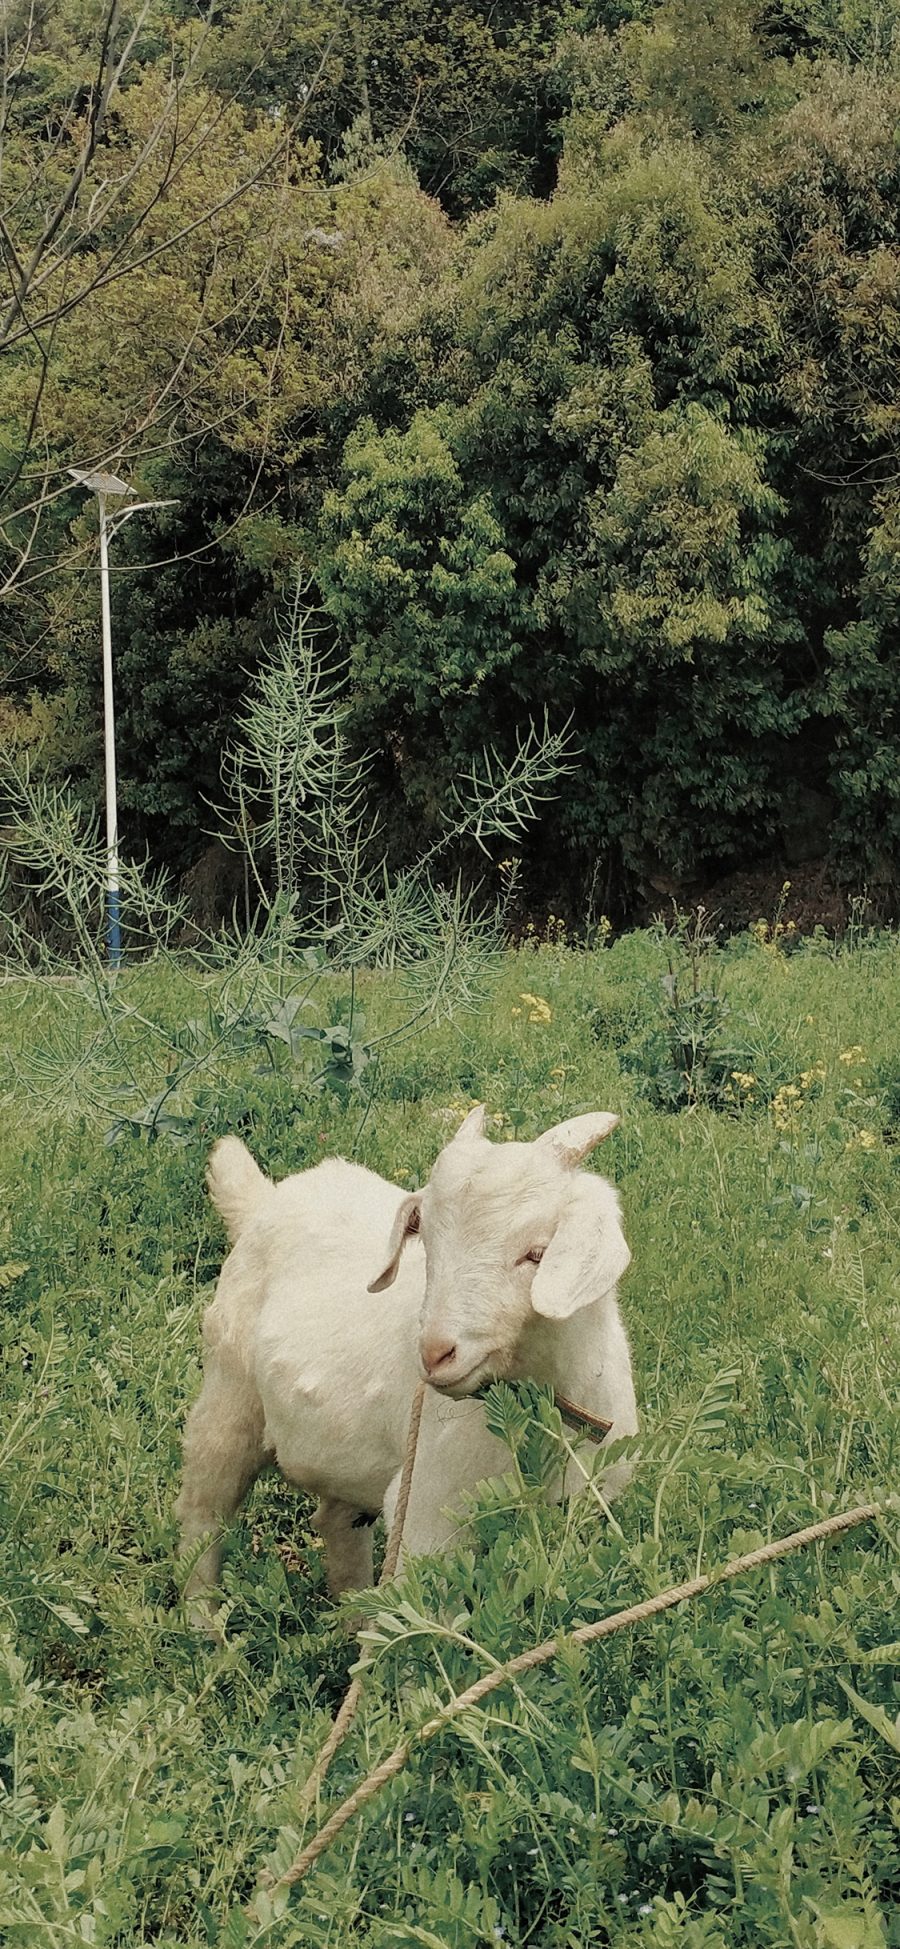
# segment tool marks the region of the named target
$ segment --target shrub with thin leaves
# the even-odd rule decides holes
[[[228,827],[252,869],[255,906],[214,937],[192,934],[185,954],[184,913],[159,878],[126,861],[120,876],[126,947],[163,958],[176,974],[188,1013],[164,1019],[133,985],[109,975],[101,949],[109,861],[95,821],[83,822],[71,796],[7,758],[2,778],[17,819],[7,849],[47,893],[77,948],[77,997],[32,1054],[32,1080],[51,1098],[104,1104],[115,1113],[107,1135],[184,1140],[195,1128],[207,1137],[224,1127],[245,1121],[252,1101],[267,1093],[286,1112],[324,1092],[367,1106],[382,1044],[416,1034],[425,1022],[462,1013],[479,996],[502,940],[502,913],[479,889],[446,871],[448,856],[467,839],[488,856],[491,840],[508,842],[522,832],[573,760],[570,730],[525,724],[507,760],[485,748],[456,781],[439,833],[402,869],[391,866],[378,825],[367,813],[368,762],[347,746],[344,686],[298,583],[286,627],[249,690],[235,739],[226,750],[222,775]],[[379,967],[403,967],[408,985],[408,1015],[379,1034],[367,1030],[357,977]],[[7,928],[9,965],[67,972],[42,938],[32,940],[10,908]]]

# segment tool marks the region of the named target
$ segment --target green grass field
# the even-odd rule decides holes
[[[259,1483],[232,1536],[226,1567],[227,1643],[210,1651],[192,1638],[179,1604],[173,1516],[182,1416],[198,1385],[199,1317],[224,1244],[201,1187],[211,1138],[236,1124],[275,1175],[343,1152],[404,1183],[420,1182],[470,1101],[486,1100],[497,1140],[536,1133],[584,1107],[618,1110],[622,1125],[596,1161],[619,1184],[634,1261],[623,1287],[644,1428],[641,1469],[606,1527],[590,1501],[548,1511],[539,1499],[548,1446],[525,1402],[495,1397],[517,1439],[515,1470],[479,1495],[472,1547],[417,1566],[376,1605],[379,1652],[358,1721],[331,1768],[320,1815],[444,1700],[503,1658],[845,1506],[893,1496],[900,1458],[900,944],[885,936],[840,952],[816,942],[784,955],[769,931],[680,967],[673,995],[661,942],[644,933],[589,954],[549,945],[505,955],[476,1010],[383,1048],[363,1079],[373,1098],[310,1091],[283,1044],[273,1056],[239,1035],[170,1100],[182,1121],[155,1140],[104,1141],[114,1117],[163,1088],[167,1023],[177,1043],[198,983],[152,965],[121,977],[117,1049],[83,986],[12,980],[0,988],[0,1020],[10,1063],[0,1138],[4,1412],[0,1436],[0,1938],[12,1945],[310,1945],[346,1949],[491,1949],[497,1942],[546,1948],[874,1949],[900,1943],[900,1509],[895,1496],[881,1522],[741,1579],[588,1652],[569,1653],[467,1713],[412,1759],[290,1896],[259,1893],[261,1871],[284,1866],[319,1822],[298,1812],[298,1791],[343,1691],[355,1653],[327,1599],[306,1509],[274,1475]],[[399,976],[360,981],[370,1038],[403,1017]]]

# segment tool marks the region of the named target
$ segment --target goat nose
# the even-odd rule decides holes
[[[422,1340],[420,1349],[422,1364],[429,1378],[440,1375],[440,1370],[450,1368],[456,1356],[456,1344],[444,1336],[430,1336]]]

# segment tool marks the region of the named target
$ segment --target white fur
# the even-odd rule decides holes
[[[575,1118],[531,1144],[489,1144],[478,1109],[442,1152],[422,1193],[410,1194],[357,1165],[333,1158],[273,1186],[236,1138],[223,1138],[212,1153],[207,1180],[234,1242],[203,1324],[206,1353],[202,1392],[188,1416],[179,1512],[185,1549],[209,1534],[211,1543],[192,1571],[188,1596],[207,1599],[219,1576],[222,1529],[262,1466],[274,1460],[292,1482],[321,1498],[316,1520],[326,1542],[329,1584],[334,1593],[372,1581],[372,1529],[353,1525],[360,1514],[394,1513],[412,1397],[426,1358],[431,1367],[404,1535],[404,1548],[416,1552],[437,1548],[457,1530],[459,1498],[480,1480],[509,1467],[509,1450],[488,1432],[483,1405],[469,1396],[490,1377],[531,1377],[613,1424],[611,1439],[636,1432],[637,1418],[628,1345],[617,1304],[616,1282],[629,1263],[616,1193],[606,1180],[577,1170],[577,1164],[618,1121],[607,1114]],[[604,1476],[603,1496],[615,1494],[630,1472],[621,1464]],[[585,1467],[575,1462],[567,1470],[566,1490],[583,1486]],[[526,1255],[543,1250],[537,1266]]]

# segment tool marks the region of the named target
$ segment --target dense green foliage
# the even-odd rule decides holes
[[[32,285],[0,320],[0,540],[7,577],[0,728],[97,793],[99,746],[94,519],[66,482],[68,462],[110,460],[175,508],[131,524],[113,550],[126,836],[179,868],[203,848],[223,743],[297,564],[313,580],[348,657],[356,739],[376,754],[372,779],[400,857],[440,816],[453,770],[545,708],[577,722],[582,766],[527,850],[545,886],[604,887],[607,906],[625,906],[638,884],[707,875],[757,854],[830,849],[848,877],[890,884],[900,832],[897,736],[900,8],[893,0],[567,0],[567,5],[285,0],[280,9],[234,0],[200,24],[186,3],[147,7],[66,220],[44,237],[87,126],[105,11],[98,3],[13,15],[0,194],[9,282],[42,250]],[[117,49],[139,14],[127,6],[114,10]]]
[[[344,451],[344,486],[326,498],[321,572],[328,602],[353,646],[363,719],[371,735],[398,721],[412,756],[401,778],[414,804],[418,770],[433,777],[441,750],[471,738],[474,719],[497,726],[549,694],[575,714],[585,747],[585,771],[563,810],[563,828],[585,863],[611,849],[626,869],[688,873],[777,843],[784,816],[786,774],[831,793],[836,843],[849,861],[884,869],[897,838],[894,628],[896,383],[883,361],[896,359],[897,82],[837,65],[778,71],[743,131],[695,100],[655,93],[666,8],[652,29],[585,44],[557,193],[549,204],[506,202],[477,225],[431,337],[374,374],[373,404],[386,425],[357,430]],[[433,565],[451,566],[464,539],[468,553],[464,602]],[[470,651],[464,663],[451,653],[456,628]]]
[[[900,1584],[896,1503],[881,1523],[712,1591],[689,1607],[526,1676],[417,1754],[274,1915],[257,1880],[266,1861],[282,1867],[298,1845],[297,1792],[344,1688],[353,1655],[323,1591],[320,1557],[302,1507],[274,1477],[258,1484],[228,1550],[228,1644],[212,1652],[193,1640],[178,1602],[173,1513],[180,1421],[198,1380],[198,1322],[224,1243],[201,1186],[211,1132],[237,1123],[275,1174],[340,1151],[406,1182],[420,1182],[475,1091],[487,1097],[496,1140],[537,1131],[589,1105],[622,1112],[601,1164],[620,1186],[635,1261],[623,1286],[643,1420],[641,1467],[609,1527],[591,1504],[548,1511],[538,1486],[557,1445],[554,1416],[501,1388],[492,1408],[516,1448],[515,1472],[479,1495],[472,1546],[417,1566],[375,1603],[379,1653],[358,1722],[333,1766],[326,1806],[447,1698],[500,1659],[844,1506],[889,1494],[898,1474],[898,942],[884,937],[835,953],[819,942],[789,954],[777,923],[720,951],[639,934],[588,956],[557,944],[506,956],[480,1012],[385,1050],[371,1113],[361,1122],[361,1093],[307,1092],[287,1041],[261,1075],[257,1043],[232,1037],[218,1090],[174,1141],[103,1143],[106,1119],[85,1100],[99,1021],[87,986],[8,981],[0,1005],[19,1083],[0,1141],[4,1197],[0,1259],[4,1420],[0,1451],[0,1934],[15,1949],[90,1941],[102,1948],[480,1949],[502,1942],[542,1949],[897,1949],[900,1729],[896,1639]],[[196,1029],[196,975],[157,965],[121,976],[121,1080],[161,1081],[168,1059],[141,1019],[167,1020],[178,1060]],[[370,975],[359,991],[373,1031],[386,1031],[408,1007],[397,977]],[[665,1091],[693,1036],[692,1086],[679,1105]],[[723,1048],[731,1049],[730,1097],[711,1084]],[[315,1021],[333,1020],[341,998],[318,990]],[[207,976],[209,1010],[222,1008],[223,975]]]

